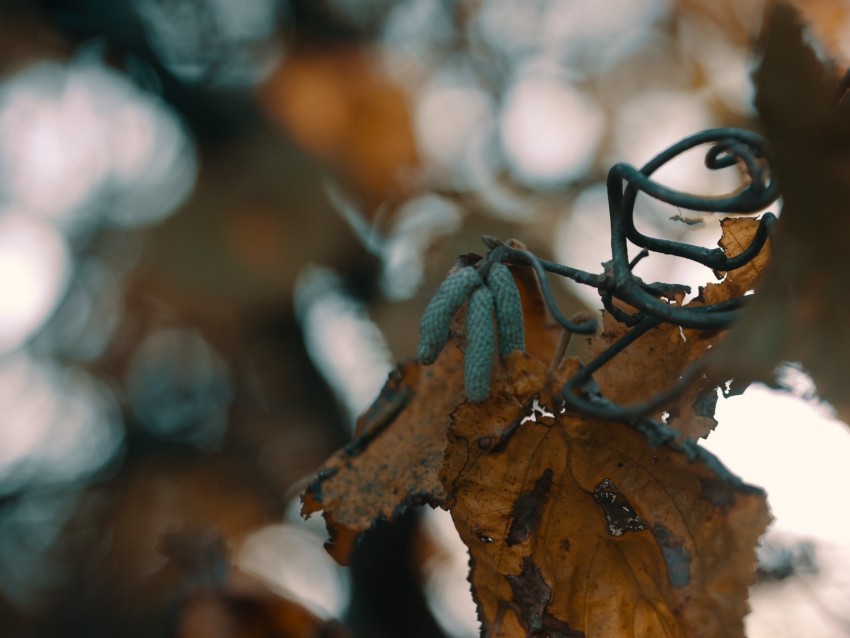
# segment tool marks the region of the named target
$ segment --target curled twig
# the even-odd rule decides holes
[[[751,297],[739,297],[714,305],[685,307],[666,301],[691,290],[679,284],[659,282],[648,284],[632,273],[636,263],[653,252],[682,257],[718,271],[731,271],[745,266],[757,256],[768,239],[776,219],[772,213],[763,213],[751,244],[734,257],[727,257],[721,248],[710,249],[681,242],[647,236],[638,231],[633,221],[636,197],[641,193],[681,209],[720,213],[756,213],[777,200],[778,189],[769,169],[764,143],[757,134],[737,129],[724,128],[708,130],[686,138],[659,154],[639,169],[624,163],[615,164],[609,171],[607,182],[611,231],[612,257],[602,273],[597,274],[542,259],[525,249],[510,245],[490,236],[482,238],[491,252],[474,267],[479,282],[487,281],[494,294],[501,356],[517,346],[517,328],[509,313],[522,314],[516,298],[500,297],[502,289],[509,293],[503,263],[527,265],[535,271],[545,303],[555,320],[571,333],[591,334],[597,331],[598,322],[591,319],[579,322],[568,320],[557,306],[547,278],[548,272],[597,289],[605,309],[618,321],[632,329],[585,366],[563,387],[562,396],[564,405],[586,416],[624,422],[652,434],[651,439],[657,443],[667,443],[673,430],[648,418],[676,396],[705,370],[704,362],[694,363],[672,387],[646,402],[630,406],[617,406],[593,390],[593,374],[648,331],[663,323],[705,330],[726,329]],[[738,165],[744,174],[744,183],[737,192],[719,197],[699,196],[671,189],[651,179],[653,173],[683,153],[703,144],[712,144],[706,154],[705,165],[712,170]],[[441,304],[433,314],[439,316],[441,348],[448,331],[445,310]],[[483,375],[468,372],[476,382],[475,400],[483,400]],[[628,257],[628,242],[643,249],[632,261]],[[463,295],[468,296],[475,287],[470,276]],[[461,303],[459,291],[450,301],[453,308]],[[428,343],[420,352],[431,354],[434,348]],[[616,301],[627,304],[632,310],[626,311]],[[442,286],[435,299],[445,297]]]
[[[680,208],[698,211],[752,213],[763,209],[777,199],[777,185],[764,165],[766,154],[762,140],[756,134],[735,129],[712,129],[687,138],[658,155],[640,169],[624,164],[616,164],[609,172],[608,189],[612,239],[612,257],[603,274],[594,274],[538,259],[526,251],[503,248],[503,258],[511,262],[531,264],[540,278],[545,302],[557,319],[560,315],[545,281],[545,271],[597,288],[605,308],[616,320],[630,327],[630,331],[580,370],[563,388],[562,397],[564,404],[584,415],[635,424],[644,420],[674,398],[705,369],[700,361],[687,370],[673,386],[647,402],[630,406],[618,406],[593,392],[587,393],[594,373],[648,331],[662,323],[669,323],[683,327],[716,330],[725,329],[751,297],[739,297],[719,304],[697,307],[683,307],[670,304],[660,298],[690,291],[684,285],[661,283],[647,284],[632,273],[634,266],[652,251],[682,257],[717,270],[735,270],[751,262],[765,245],[776,219],[770,212],[762,216],[752,242],[739,254],[729,259],[721,249],[709,249],[684,243],[649,237],[640,233],[634,225],[634,205],[639,192]],[[720,197],[702,197],[669,189],[649,177],[662,166],[686,151],[705,143],[713,143],[706,155],[706,166],[712,170],[739,164],[745,173],[745,184],[736,194]],[[643,249],[633,261],[628,260],[628,241]],[[614,300],[627,303],[634,311],[623,310]]]

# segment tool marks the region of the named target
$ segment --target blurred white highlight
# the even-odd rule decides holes
[[[459,207],[445,199],[432,195],[428,195],[407,201],[395,215],[395,224],[383,244],[382,249],[383,266],[382,271],[382,286],[387,297],[392,300],[402,300],[411,298],[416,293],[424,278],[426,252],[437,239],[458,231],[462,223],[462,216]]]
[[[45,323],[57,306],[68,285],[72,265],[69,251],[64,240],[52,226],[26,215],[8,213],[0,218],[0,355],[18,349]]]
[[[376,397],[386,381],[393,359],[378,327],[368,317],[365,306],[346,292],[342,280],[328,269],[312,265],[304,269],[296,284],[295,297],[296,313],[303,332],[305,345],[313,363],[323,376],[341,404],[353,425],[357,417]]]
[[[0,88],[0,196],[12,205],[52,220],[61,227],[74,232],[97,216],[103,221],[129,226],[148,224],[159,220],[173,211],[189,193],[194,183],[196,168],[192,147],[184,128],[169,110],[157,100],[139,90],[124,77],[94,60],[80,58],[68,65],[44,62],[31,66],[5,81]]]
[[[424,157],[429,163],[429,169],[458,187],[467,188],[478,186],[478,176],[492,168],[496,120],[494,100],[479,86],[471,72],[451,69],[440,72],[434,76],[422,90],[416,104],[414,124],[418,143]]]
[[[528,185],[540,187],[563,186],[571,179],[581,176],[591,166],[604,131],[605,118],[598,104],[589,96],[565,81],[532,72],[521,73],[507,91],[500,126],[501,140],[508,164],[517,178]]]
[[[601,72],[641,47],[653,33],[653,25],[668,11],[668,2],[664,0],[608,0],[601,2],[594,0],[491,0],[482,4],[473,27],[488,46],[509,59],[544,54],[578,71],[586,73]]]
[[[449,512],[441,509],[422,508],[421,513],[424,531],[436,548],[423,566],[424,588],[426,599],[432,614],[444,631],[453,638],[473,638],[480,635],[480,626],[468,579],[469,567],[469,554],[455,527]]]
[[[823,638],[848,634],[850,627],[848,588],[850,584],[850,545],[848,538],[850,514],[844,495],[845,486],[850,482],[850,432],[847,425],[836,420],[827,406],[756,384],[742,395],[719,401],[717,408],[718,427],[703,444],[747,482],[764,487],[774,520],[768,532],[767,538],[806,540],[812,544],[816,569],[806,574],[794,574],[784,581],[761,584],[751,590],[752,613],[746,618],[747,635],[753,638],[789,638],[802,635]],[[797,389],[808,395],[812,386],[803,373],[796,369],[792,374]]]
[[[5,359],[0,367],[0,493],[7,493],[25,486],[81,481],[89,477],[113,459],[120,448],[123,433],[121,413],[113,394],[99,381],[81,371],[61,369],[53,364],[37,361],[21,353]]]
[[[349,596],[348,572],[336,563],[323,547],[323,537],[318,535],[301,523],[292,522],[266,526],[251,534],[242,544],[235,558],[236,565],[241,569],[258,577],[270,587],[282,595],[300,602],[324,619],[340,618],[347,607]]]
[[[756,385],[749,388],[743,395],[719,401],[717,407],[718,429],[709,436],[704,445],[713,452],[732,470],[748,482],[764,487],[767,491],[776,528],[836,543],[847,543],[850,509],[840,499],[840,487],[850,483],[850,470],[846,461],[850,456],[850,432],[847,425],[836,420],[826,406],[801,400],[788,393]]]
[[[615,127],[615,144],[608,164],[624,161],[639,167],[661,151],[695,133],[719,125],[704,96],[684,91],[657,91],[638,95],[623,105],[618,111]],[[735,191],[741,184],[740,171],[735,167],[719,170],[708,170],[704,164],[704,156],[710,146],[706,145],[671,161],[653,174],[653,179],[665,185],[682,191],[708,195]]]

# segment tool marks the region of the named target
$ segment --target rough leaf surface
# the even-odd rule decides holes
[[[703,357],[724,338],[725,333],[685,328],[663,323],[643,336],[594,375],[603,396],[617,403],[627,405],[648,400],[673,385],[688,365]],[[669,424],[686,436],[694,438],[706,436],[715,426],[714,411],[717,384],[707,379],[699,379],[671,405],[664,408],[670,415]],[[727,273],[717,273],[725,276],[722,282],[708,284],[701,289],[699,295],[686,305],[694,307],[719,303],[742,295],[753,288],[766,267],[770,256],[769,242],[754,260],[743,267]],[[751,242],[758,226],[758,220],[750,218],[727,218],[720,223],[724,234],[718,243],[729,258],[742,252]],[[626,334],[630,330],[605,311],[603,315],[603,330],[590,340],[591,355],[596,356]]]
[[[464,355],[459,346],[465,335],[465,305],[452,324],[454,338],[450,340],[433,365],[426,366],[414,361],[403,363],[394,371],[376,401],[359,419],[354,441],[327,460],[302,496],[302,513],[306,516],[322,511],[331,536],[327,549],[340,563],[347,563],[359,535],[372,527],[378,520],[390,520],[410,506],[427,503],[435,507],[443,503],[444,495],[439,475],[453,409],[465,399],[464,380]],[[563,332],[549,317],[533,272],[528,267],[511,268],[515,274],[522,304],[526,330],[531,335],[526,346],[529,352],[546,357],[556,350]]]
[[[755,571],[754,547],[769,519],[763,493],[754,489],[735,490],[702,467],[669,450],[648,448],[642,436],[625,426],[551,412],[553,401],[545,364],[527,355],[511,354],[494,385],[494,394],[486,405],[461,404],[454,414],[442,477],[455,523],[471,553],[471,583],[487,636],[742,636],[748,586]]]
[[[441,504],[443,495],[438,475],[445,447],[451,410],[464,399],[464,358],[456,342],[452,341],[445,348],[433,366],[423,366],[415,361],[402,364],[393,373],[376,401],[358,422],[358,438],[325,462],[317,477],[308,487],[302,498],[305,516],[322,510],[331,534],[328,550],[339,562],[347,563],[358,535],[367,530],[378,520],[391,520],[410,505]]]
[[[489,398],[478,404],[465,400],[463,391],[462,310],[455,321],[455,335],[433,366],[405,363],[394,374],[378,399],[361,420],[358,439],[328,460],[303,497],[305,514],[322,510],[335,541],[329,549],[337,559],[345,562],[356,536],[380,519],[390,519],[408,505],[427,503],[449,509],[471,556],[471,581],[484,636],[553,638],[667,636],[722,638],[742,636],[748,588],[755,576],[755,543],[771,518],[761,490],[722,479],[707,467],[672,449],[650,447],[644,436],[625,425],[588,419],[557,409],[557,392],[579,367],[578,359],[562,357],[563,331],[552,325],[530,268],[514,267],[528,335],[527,352],[514,352],[496,362]],[[633,379],[652,379],[661,391],[664,380],[675,380],[689,362],[707,353],[705,344],[718,342],[720,335],[691,336],[686,346],[675,328],[675,339],[659,348],[659,338],[646,335],[608,364],[605,391],[620,397],[639,398]],[[706,303],[702,297],[729,295],[741,287],[750,288],[757,272],[739,279],[732,273],[692,303]],[[730,255],[747,243],[748,219],[725,224]],[[632,348],[644,348],[637,356],[626,356]],[[628,387],[618,396],[618,378]],[[609,317],[605,330],[616,330]]]

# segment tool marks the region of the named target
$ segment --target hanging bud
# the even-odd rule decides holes
[[[492,291],[495,307],[496,324],[498,332],[499,357],[503,357],[513,351],[525,349],[523,318],[520,294],[513,276],[508,267],[501,263],[496,263],[490,268],[487,280],[487,286]]]
[[[417,352],[417,357],[422,363],[427,365],[432,363],[436,360],[449,337],[452,318],[473,291],[483,283],[475,268],[471,267],[464,267],[453,273],[444,280],[429,303],[422,317],[420,324],[420,343]]]

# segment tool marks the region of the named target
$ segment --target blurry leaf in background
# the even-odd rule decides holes
[[[367,210],[374,209],[387,198],[410,187],[410,175],[419,162],[408,105],[402,93],[381,71],[380,51],[351,47],[336,48],[292,53],[263,87],[261,104],[271,118],[309,154],[328,164],[341,180],[365,201]]]
[[[750,2],[740,2],[736,0],[674,0],[677,7],[696,16],[700,22],[718,27],[725,37],[739,45],[751,47],[753,38],[757,33],[765,6],[769,4],[767,0],[754,0]]]
[[[850,339],[846,333],[850,317],[850,268],[842,260],[850,233],[850,220],[843,205],[850,200],[850,122],[845,83],[840,82],[840,71],[813,46],[811,36],[796,9],[778,1],[768,10],[762,44],[762,57],[755,74],[756,104],[770,144],[783,199],[783,208],[773,242],[774,257],[756,298],[717,355],[717,366],[729,373],[774,383],[777,366],[784,361],[799,361],[815,381],[820,397],[833,404],[842,420],[850,421],[846,384],[850,371]]]
[[[847,31],[850,27],[850,8],[844,3],[837,3],[830,0],[786,0],[786,4],[794,7],[805,26],[806,31],[810,33],[813,37],[808,40],[809,44],[816,47],[822,47],[835,62],[844,66],[850,65],[850,44],[847,37]]]

